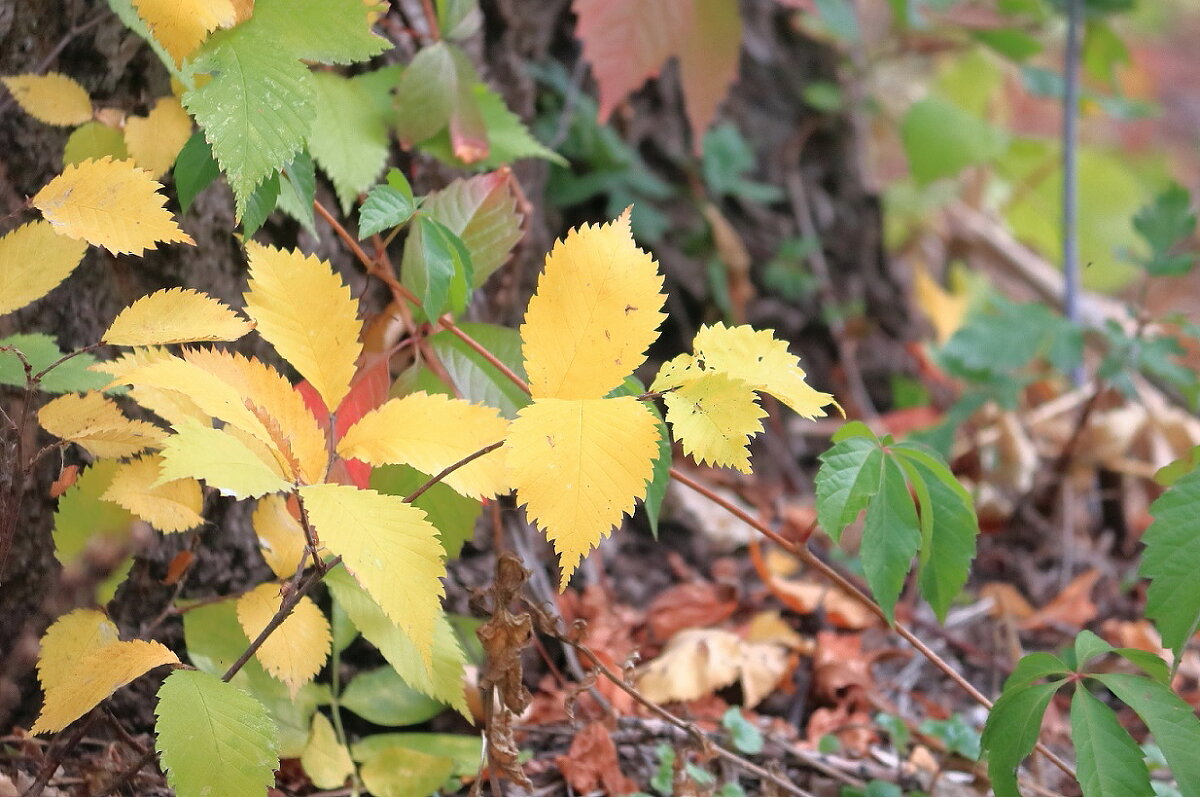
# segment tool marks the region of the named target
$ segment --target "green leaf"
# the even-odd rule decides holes
[[[368,760],[388,748],[401,747],[434,756],[450,758],[454,763],[452,776],[473,776],[478,773],[481,761],[481,746],[479,737],[453,734],[431,733],[382,733],[369,736],[351,745],[351,756],[357,761]]]
[[[410,219],[416,208],[416,203],[407,180],[398,169],[391,169],[388,174],[388,183],[372,187],[360,210],[359,239],[363,240],[383,231],[403,224]]]
[[[938,738],[945,744],[948,750],[970,760],[975,761],[979,759],[981,753],[980,744],[980,734],[975,728],[968,724],[960,714],[955,714],[944,720],[924,720],[919,727],[921,732]]]
[[[1191,706],[1176,695],[1168,686],[1140,676],[1124,674],[1092,674],[1093,678],[1100,682],[1137,713],[1153,735],[1169,765],[1181,792],[1186,797],[1200,796],[1200,758],[1195,752],[1200,749],[1200,722]]]
[[[1074,651],[1076,668],[1081,670],[1085,668],[1089,661],[1099,656],[1114,652],[1114,648],[1108,643],[1091,631],[1083,630],[1076,637],[1074,644]]]
[[[121,131],[97,121],[91,121],[80,126],[70,133],[64,148],[63,157],[64,165],[73,165],[88,159],[100,160],[105,157],[111,157],[115,160],[121,160],[129,157],[126,145]]]
[[[476,521],[482,513],[482,505],[480,501],[462,495],[444,483],[434,485],[415,500],[412,504],[426,512],[429,520],[438,530],[440,539],[449,559],[458,557],[465,542],[473,538]],[[405,497],[427,482],[431,477],[407,465],[388,465],[372,468],[370,480],[371,488],[383,493]]]
[[[363,761],[360,771],[363,781],[370,793],[378,797],[412,797],[433,794],[449,779],[454,768],[453,758],[429,755],[406,747],[391,747],[380,750],[374,755]]]
[[[181,208],[181,213],[186,214],[198,194],[218,177],[220,173],[217,163],[213,158],[211,148],[204,136],[203,131],[197,131],[192,135],[178,154],[173,170],[173,175],[177,194]]]
[[[830,449],[820,455],[821,466],[815,478],[816,504],[820,525],[835,542],[839,540],[844,528],[854,521],[879,489],[882,476],[883,452],[874,438],[849,437],[836,442]]]
[[[1116,75],[1116,67],[1121,64],[1129,64],[1131,54],[1120,36],[1106,21],[1094,19],[1088,21],[1086,26],[1081,57],[1083,66],[1091,78],[1099,83],[1114,87]]]
[[[397,114],[395,120],[397,132],[401,139],[411,145],[424,141],[445,127],[449,121],[457,92],[457,79],[454,61],[449,48],[443,41],[420,49],[401,76],[396,89]]]
[[[1149,773],[1139,747],[1123,728],[1114,712],[1089,692],[1083,683],[1077,682],[1071,705],[1071,731],[1077,757],[1077,773],[1084,797],[1102,797],[1106,795],[1127,795],[1131,797],[1151,797],[1154,793],[1150,784]]]
[[[648,487],[643,503],[653,536],[657,540],[661,509],[670,481],[670,470],[673,464],[673,453],[671,439],[660,410],[657,405],[650,403],[649,406],[657,418],[659,449],[653,465],[653,475]]]
[[[776,186],[749,180],[745,175],[756,168],[756,158],[753,150],[735,125],[724,122],[715,126],[706,133],[703,142],[702,171],[705,183],[713,197],[732,196],[753,202],[768,203],[780,200],[783,196],[782,190]]]
[[[1046,652],[1035,652],[1024,656],[1020,659],[1005,683],[1004,692],[1008,692],[1018,688],[1025,687],[1042,678],[1064,674],[1071,669],[1061,658]]]
[[[972,37],[1001,55],[1013,61],[1023,61],[1039,53],[1044,49],[1042,44],[1038,39],[1026,32],[1017,28],[996,28],[974,30],[968,31]]]
[[[275,209],[280,195],[280,176],[277,172],[256,187],[248,198],[242,212],[241,219],[244,235],[248,238],[258,231]]]
[[[874,717],[874,722],[884,730],[890,738],[893,746],[897,751],[903,753],[907,748],[910,737],[909,729],[901,717],[895,715],[879,712]]]
[[[470,254],[472,269],[472,287],[478,287],[507,260],[512,249],[521,237],[522,215],[518,212],[516,197],[512,189],[510,176],[502,171],[454,181],[444,188],[426,195],[422,208],[431,217],[459,237]],[[403,268],[407,268],[410,253],[406,248]]]
[[[344,212],[348,213],[359,193],[366,191],[382,171],[387,160],[389,143],[386,121],[380,114],[367,89],[358,78],[344,78],[332,72],[318,72],[313,74],[316,102],[316,114],[308,141],[309,150],[317,163],[332,181]]]
[[[164,682],[158,693],[156,743],[169,784],[180,797],[202,797],[213,794],[234,795],[262,794],[274,783],[279,761],[275,740],[276,728],[261,704],[245,692],[205,672],[176,670]]]
[[[403,284],[417,296],[428,319],[436,319],[447,309],[456,314],[465,309],[473,276],[471,257],[460,238],[441,223],[423,213],[418,219],[416,227],[406,242],[401,274]]]
[[[970,564],[975,555],[978,522],[971,497],[937,455],[916,443],[905,442],[891,448],[899,459],[918,497],[921,515],[922,544],[920,552],[919,583],[922,593],[942,622],[952,602],[958,597],[969,575]]]
[[[482,83],[476,83],[471,86],[470,104],[479,111],[489,148],[487,156],[472,163],[466,163],[455,155],[448,130],[442,130],[419,144],[423,152],[458,168],[480,171],[493,170],[521,159],[534,157],[543,159],[564,168],[570,164],[563,156],[546,147],[532,135],[518,116],[508,109],[501,96]]]
[[[405,632],[388,618],[375,602],[343,568],[330,571],[325,580],[334,598],[366,640],[376,647],[407,687],[427,696],[438,703],[451,706],[465,717],[469,716],[463,688],[465,657],[456,635],[444,613],[436,620],[433,638],[432,671],[426,667],[418,649]]]
[[[1171,669],[1169,664],[1156,654],[1149,651],[1133,648],[1119,648],[1112,651],[1136,666],[1154,680],[1169,685],[1171,678]]]
[[[1002,154],[1007,146],[1007,137],[1005,132],[954,104],[936,97],[929,97],[915,103],[906,114],[901,126],[901,134],[911,173],[918,183],[927,183],[939,178],[955,176],[968,166],[986,162]]]
[[[313,79],[307,67],[276,43],[274,31],[259,24],[258,12],[265,3],[258,4],[255,18],[234,28],[213,34],[189,66],[189,75],[212,74],[212,79],[205,85],[185,93],[181,101],[204,130],[205,137],[233,189],[239,219],[254,188],[274,172],[286,166],[303,147],[315,114]]]
[[[87,369],[98,361],[91,354],[79,354],[57,366],[39,381],[39,390],[49,393],[81,392],[103,388],[112,379],[104,374],[91,372]],[[35,375],[65,355],[52,336],[41,333],[29,333],[0,338],[0,347],[10,346],[20,351],[28,361]],[[0,350],[0,384],[24,388],[27,380],[23,364],[14,352]]]
[[[252,23],[271,33],[273,48],[289,53],[293,58],[330,64],[346,64],[367,60],[391,47],[388,41],[372,33],[367,23],[368,7],[360,0],[255,0]]]
[[[982,737],[982,745],[988,752],[988,771],[996,797],[1021,797],[1017,785],[1016,770],[1021,762],[1033,749],[1037,741],[1044,713],[1052,697],[1065,682],[1065,678],[1050,683],[1027,686],[1005,691],[995,703],[989,715]]]
[[[1133,219],[1133,226],[1136,232],[1149,245],[1152,254],[1145,266],[1149,273],[1156,276],[1178,276],[1188,272],[1194,262],[1194,256],[1187,254],[1172,256],[1171,251],[1192,237],[1196,229],[1197,217],[1191,210],[1191,197],[1188,191],[1174,182],[1148,205],[1140,209]]]
[[[1149,580],[1145,612],[1155,623],[1162,637],[1164,646],[1173,650],[1178,661],[1186,644],[1200,623],[1200,579],[1195,577],[1200,570],[1200,535],[1196,534],[1197,509],[1200,505],[1200,468],[1186,474],[1151,504],[1149,511],[1154,519],[1142,536],[1145,547],[1138,575]]]
[[[281,186],[278,207],[301,224],[307,230],[315,236],[314,209],[313,205],[316,185],[315,167],[312,158],[307,151],[302,150],[285,169],[281,179]]]
[[[391,666],[360,673],[346,687],[339,701],[341,706],[376,724],[388,726],[403,726],[421,723],[441,713],[446,708],[443,704],[413,689]]]
[[[891,456],[882,459],[882,476],[879,490],[867,506],[860,552],[866,579],[876,600],[884,611],[890,623],[893,619],[894,606],[902,590],[913,556],[918,552],[921,541],[921,531],[915,508],[902,469]]]
[[[732,705],[722,716],[721,724],[729,734],[734,747],[739,751],[748,755],[756,755],[762,751],[764,742],[762,732],[744,717],[741,708]]]
[[[508,419],[515,418],[518,410],[529,404],[530,397],[472,348],[447,330],[430,336],[429,341],[450,377],[466,400],[495,407]],[[459,325],[460,329],[484,347],[500,362],[522,379],[526,379],[521,351],[521,340],[517,330],[496,325],[468,322]]]
[[[96,589],[96,601],[102,604],[110,601],[132,567],[133,529],[137,519],[125,509],[114,503],[100,499],[110,485],[119,464],[116,460],[103,459],[82,470],[75,483],[58,499],[52,534],[55,557],[68,573],[89,569],[87,552],[90,547],[105,551],[105,556],[111,556],[113,551],[125,551],[127,555],[113,570],[112,574]]]

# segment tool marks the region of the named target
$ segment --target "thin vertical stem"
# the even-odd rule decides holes
[[[1079,100],[1079,75],[1081,55],[1081,32],[1084,0],[1067,0],[1067,35],[1064,59],[1064,75],[1062,141],[1062,251],[1064,278],[1064,309],[1067,319],[1075,325],[1080,322],[1080,270],[1078,250],[1078,188],[1077,155]],[[1081,366],[1073,375],[1074,384],[1081,385],[1084,380]]]

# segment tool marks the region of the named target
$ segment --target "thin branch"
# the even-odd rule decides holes
[[[516,386],[526,393],[530,392],[528,383],[497,358],[485,347],[453,323],[448,315],[439,319],[439,324],[457,337],[499,371]]]
[[[428,490],[440,482],[452,473],[473,461],[503,446],[504,440],[501,440],[482,448],[453,463],[442,470],[416,489],[413,493],[402,500],[407,503],[412,503]]]
[[[1084,0],[1067,0],[1067,38],[1064,56],[1064,77],[1062,139],[1062,168],[1063,174],[1062,197],[1062,247],[1064,282],[1064,311],[1069,322],[1078,325],[1080,320],[1080,282],[1078,248],[1078,193],[1077,160],[1079,97],[1079,75],[1081,55],[1081,34]],[[1076,385],[1083,384],[1083,372],[1080,366],[1072,375]]]
[[[32,376],[33,383],[38,383],[50,372],[69,360],[77,356],[94,351],[106,344],[103,341],[66,353],[43,369]]]

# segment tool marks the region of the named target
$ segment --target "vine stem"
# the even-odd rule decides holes
[[[734,504],[724,499],[673,466],[670,470],[671,477],[699,493],[747,524],[816,570],[876,616],[888,623],[887,615],[875,601],[840,573],[822,561],[806,547],[798,546],[784,538]],[[994,703],[919,638],[916,634],[900,623],[893,623],[892,628],[964,692],[979,704],[990,710]],[[531,393],[527,382],[502,363],[481,344],[444,316],[439,323],[490,363],[515,385],[526,393]],[[369,273],[377,272],[376,264],[341,226],[327,209],[315,201],[315,205],[321,214],[350,246]],[[1039,740],[1035,747],[1044,757],[1071,778],[1077,777],[1073,768]],[[417,298],[404,288],[405,299],[419,305]],[[389,273],[390,279],[394,282],[395,276]]]

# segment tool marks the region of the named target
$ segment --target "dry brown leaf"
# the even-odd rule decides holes
[[[1161,637],[1158,632],[1148,620],[1143,619],[1128,621],[1110,618],[1103,621],[1100,628],[1101,636],[1116,648],[1132,648],[1149,652],[1159,656],[1170,664],[1173,655],[1163,647]]]
[[[1049,603],[1021,622],[1020,627],[1026,630],[1042,628],[1054,625],[1063,625],[1079,629],[1096,617],[1098,609],[1089,594],[1100,577],[1100,571],[1093,569],[1078,575]]]
[[[790,626],[777,611],[763,611],[755,615],[747,626],[745,634],[747,641],[754,642],[773,642],[803,653],[810,654],[813,649],[812,641],[803,637]]]
[[[656,597],[647,609],[647,624],[655,640],[666,641],[682,630],[715,626],[729,618],[738,608],[735,591],[731,586],[698,581],[674,586],[665,590]]]
[[[862,634],[847,634],[827,631],[817,633],[813,664],[812,692],[823,702],[836,705],[867,703],[867,694],[874,689],[874,680],[869,667],[876,657],[862,652]]]
[[[773,592],[785,602],[789,608],[801,614],[812,614],[823,610],[830,623],[837,627],[852,630],[860,630],[881,624],[879,619],[859,602],[843,591],[828,585],[811,581],[777,580],[772,583]]]
[[[643,667],[638,676],[637,686],[644,696],[655,702],[673,702],[697,699],[741,680],[745,707],[752,708],[774,689],[787,669],[787,649],[780,644],[747,642],[732,632],[718,629],[694,629],[683,631],[672,638],[660,656]]]
[[[606,728],[599,722],[592,722],[576,733],[568,754],[557,757],[557,763],[566,781],[579,793],[586,793],[600,788],[608,795],[624,795],[637,791],[637,785],[620,771],[616,748]]]
[[[1004,617],[1022,622],[1035,612],[1032,606],[1014,585],[1003,582],[987,582],[979,590],[979,598],[991,598],[993,602],[991,615],[998,618]]]

